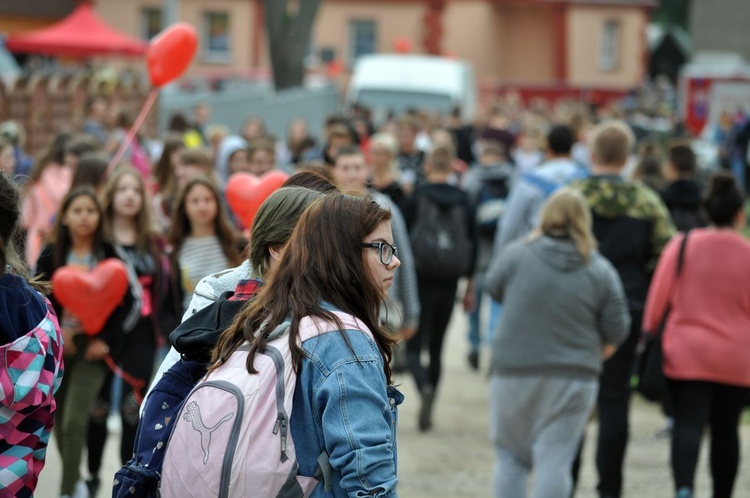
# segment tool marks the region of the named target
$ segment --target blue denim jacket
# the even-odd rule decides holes
[[[299,465],[299,476],[313,476],[318,468],[318,457],[323,453],[327,453],[332,470],[330,482],[332,490],[326,491],[323,481],[313,491],[311,498],[328,497],[397,497],[397,447],[396,443],[397,407],[403,400],[403,395],[392,386],[387,386],[383,368],[383,360],[374,341],[362,331],[348,329],[345,333],[351,344],[351,350],[340,332],[330,332],[303,342],[303,348],[307,355],[302,361],[295,391],[291,427]]]

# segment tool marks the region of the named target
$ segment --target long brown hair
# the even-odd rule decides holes
[[[23,277],[33,288],[47,295],[51,289],[50,283],[38,278],[31,278],[26,264],[18,254],[16,245],[19,241],[18,239],[19,233],[17,229],[22,216],[20,206],[20,193],[19,188],[7,173],[0,171],[0,276],[7,272],[6,266],[10,267],[11,271]]]
[[[53,245],[53,254],[55,265],[63,265],[68,257],[68,253],[72,247],[72,239],[68,228],[63,222],[65,216],[73,201],[79,197],[89,197],[94,203],[98,211],[99,217],[99,221],[93,237],[92,246],[93,252],[97,257],[101,257],[106,237],[104,231],[104,222],[101,207],[96,194],[92,187],[88,186],[74,188],[70,190],[63,200],[57,215],[51,238],[51,242]]]
[[[156,181],[160,192],[164,193],[173,187],[174,179],[174,165],[171,161],[171,157],[174,151],[185,147],[182,136],[178,134],[170,134],[165,140],[163,150],[160,158],[155,165],[153,171],[153,176]]]
[[[169,243],[172,248],[172,263],[178,268],[179,253],[184,241],[190,235],[191,227],[186,211],[186,199],[191,190],[197,186],[203,186],[209,189],[212,193],[217,206],[217,215],[214,221],[215,234],[230,265],[235,266],[241,264],[241,257],[239,249],[240,237],[231,225],[218,190],[214,183],[206,177],[200,176],[190,180],[183,188],[178,195],[169,235]]]
[[[142,203],[140,211],[136,216],[136,247],[141,250],[151,250],[153,245],[158,238],[152,219],[151,212],[150,197],[142,176],[133,166],[121,165],[114,169],[113,173],[108,177],[103,187],[100,198],[103,214],[103,220],[105,231],[109,240],[115,241],[111,226],[115,215],[113,202],[118,185],[122,178],[129,176],[136,180],[142,197]]]
[[[384,372],[388,383],[391,384],[390,358],[394,340],[380,327],[379,320],[382,294],[365,264],[361,246],[363,239],[383,222],[390,220],[392,214],[369,198],[338,194],[329,194],[313,203],[305,212],[296,227],[279,263],[256,298],[245,305],[232,324],[222,335],[212,354],[213,369],[224,363],[239,346],[248,340],[251,345],[247,363],[247,371],[254,374],[253,362],[256,353],[265,351],[268,337],[257,330],[272,330],[290,317],[289,341],[294,367],[298,372],[304,353],[297,344],[300,320],[307,316],[317,317],[335,324],[351,349],[350,343],[338,318],[324,307],[326,303],[361,320],[371,330],[384,361]]]

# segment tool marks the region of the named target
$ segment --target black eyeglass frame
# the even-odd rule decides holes
[[[394,256],[397,257],[398,255],[398,251],[397,247],[383,241],[375,242],[366,243],[364,242],[361,244],[362,248],[374,248],[379,250],[379,258],[381,263],[386,266],[392,262]],[[384,256],[384,247],[388,247],[392,250],[390,256],[386,262]]]

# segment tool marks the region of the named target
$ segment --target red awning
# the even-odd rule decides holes
[[[35,53],[65,56],[87,56],[113,54],[128,55],[135,56],[145,54],[148,43],[118,32],[103,22],[94,12],[90,4],[84,3],[69,15],[54,25],[35,31],[10,36],[6,41],[7,48],[12,52]]]

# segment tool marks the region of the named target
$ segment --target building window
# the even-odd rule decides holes
[[[375,53],[377,45],[377,33],[375,20],[354,20],[350,22],[350,63],[354,63],[357,58],[361,56]]]
[[[204,44],[202,52],[204,60],[211,62],[226,63],[230,62],[230,44],[229,21],[229,15],[225,12],[207,12],[203,14],[204,22],[204,33],[203,40]]]
[[[617,67],[618,63],[620,25],[618,21],[614,20],[609,20],[604,23],[602,30],[602,38],[599,56],[599,66],[602,70],[611,71]]]
[[[150,40],[160,33],[163,28],[163,19],[162,10],[158,8],[146,8],[141,11],[141,37],[146,40]]]

